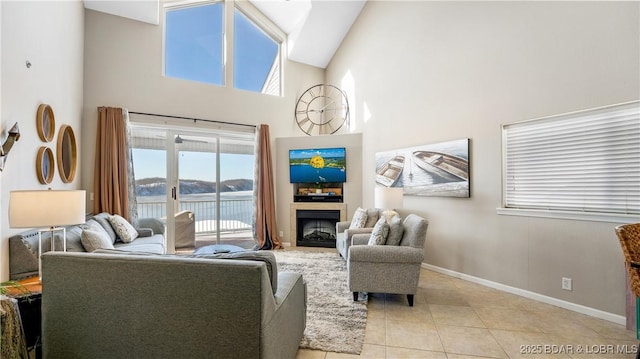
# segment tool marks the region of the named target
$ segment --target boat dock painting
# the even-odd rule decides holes
[[[376,179],[377,185],[389,187],[402,187],[405,195],[425,196],[470,197],[469,139],[458,140],[376,153]]]

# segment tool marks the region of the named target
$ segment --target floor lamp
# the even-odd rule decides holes
[[[86,215],[86,192],[82,190],[21,190],[10,192],[9,213],[9,224],[11,228],[41,228],[38,232],[38,267],[39,277],[42,278],[41,262],[42,246],[42,232],[51,232],[51,250],[55,250],[54,232],[61,231],[62,235],[63,251],[66,251],[66,230],[63,226],[84,223]]]

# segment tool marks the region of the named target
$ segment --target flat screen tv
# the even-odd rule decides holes
[[[346,153],[345,148],[322,148],[320,149],[293,149],[289,151],[290,179],[290,183],[335,183],[346,182]]]

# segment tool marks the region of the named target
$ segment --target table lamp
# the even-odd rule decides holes
[[[11,228],[41,228],[38,232],[38,239],[39,243],[38,254],[39,276],[41,276],[42,232],[51,232],[51,250],[55,250],[54,232],[63,231],[63,250],[66,251],[66,230],[63,226],[84,223],[86,215],[86,192],[82,190],[20,190],[10,192],[9,211],[9,224]]]
[[[403,206],[403,187],[391,187],[375,186],[375,193],[374,206],[381,209],[386,210],[392,210],[401,209]]]

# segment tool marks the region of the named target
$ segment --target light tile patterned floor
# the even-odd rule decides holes
[[[413,308],[408,306],[405,296],[376,294],[370,294],[365,342],[360,356],[300,349],[297,359],[370,358],[426,358],[449,359],[508,358],[591,358],[634,358],[636,354],[630,353],[639,346],[634,332],[626,330],[623,326],[553,306],[489,288],[473,283],[423,269]],[[617,352],[625,348],[629,349],[626,354]]]

